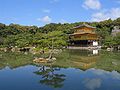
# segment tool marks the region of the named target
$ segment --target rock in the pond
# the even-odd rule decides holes
[[[47,58],[46,60],[51,61],[55,61],[57,59],[55,58],[50,58],[52,59]]]
[[[113,48],[107,48],[107,51],[113,51]]]
[[[52,58],[53,61],[57,60],[55,59],[57,58]]]
[[[43,58],[35,58],[33,61],[33,62],[38,63],[47,63],[49,61]]]

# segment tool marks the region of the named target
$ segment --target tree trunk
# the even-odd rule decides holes
[[[52,40],[52,49],[48,59],[51,60],[52,59],[53,49],[54,51],[53,41],[53,37]]]
[[[48,59],[50,60],[52,57],[53,51],[51,51],[51,52]]]

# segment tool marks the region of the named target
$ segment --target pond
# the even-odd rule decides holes
[[[120,52],[110,52],[99,50],[101,51],[96,50],[92,51],[84,50],[65,50],[60,54],[54,56],[57,58],[56,62],[47,64],[37,64],[32,62],[33,59],[40,55],[35,55],[28,53],[23,53],[17,52],[19,53],[9,52],[0,52],[0,90],[120,90]]]

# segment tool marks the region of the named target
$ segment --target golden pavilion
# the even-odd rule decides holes
[[[86,24],[82,24],[82,25],[77,26],[73,28],[74,32],[72,35],[71,33],[69,37],[70,41],[70,45],[79,46],[98,46],[98,35],[96,33],[96,27],[91,26]]]

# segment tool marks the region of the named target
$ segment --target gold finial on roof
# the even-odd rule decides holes
[[[86,22],[83,22],[83,25],[86,25]]]

